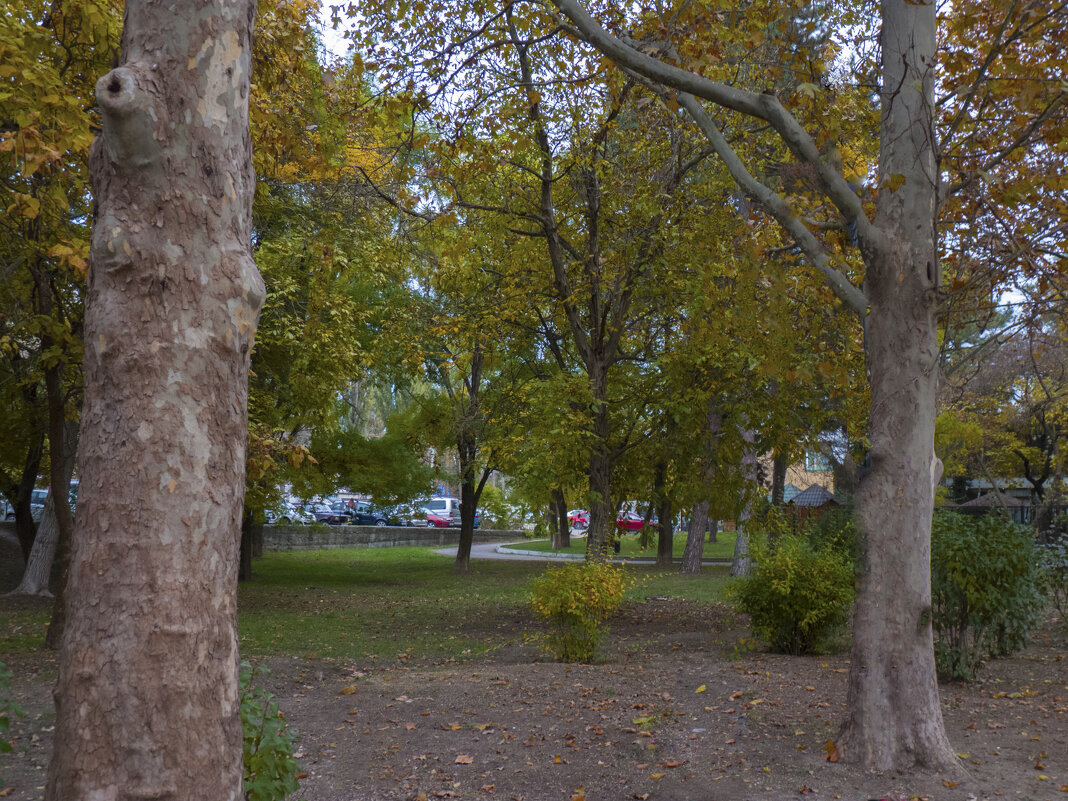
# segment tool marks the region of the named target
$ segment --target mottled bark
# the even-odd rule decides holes
[[[692,511],[687,534],[687,540],[680,570],[681,574],[700,575],[704,544],[704,536],[708,521],[709,501],[704,500],[694,504]]]
[[[248,117],[251,28],[255,10],[253,2],[205,2],[173,9],[138,0],[127,0],[120,66],[96,84],[103,126],[89,159],[95,202],[84,338],[85,399],[78,464],[81,481],[57,687],[54,743],[46,799],[206,799],[236,801],[241,797],[242,757],[236,619],[236,580],[245,473],[248,355],[265,289],[250,255],[253,182]]]

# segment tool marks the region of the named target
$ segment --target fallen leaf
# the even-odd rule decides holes
[[[475,727],[478,731],[484,731],[488,729],[493,727],[493,723],[483,723],[479,724],[476,724]]]
[[[827,740],[824,746],[824,750],[827,755],[825,759],[830,762],[835,763],[841,758],[841,751],[835,742],[831,740]]]
[[[301,772],[303,773],[296,774],[294,778],[298,780],[308,777],[310,775],[306,772]],[[6,795],[4,792],[0,792],[0,796]],[[13,789],[12,787],[7,789]]]
[[[416,729],[416,724],[409,722],[405,724],[405,726],[406,730],[411,731],[415,729]]]
[[[687,760],[677,761],[679,760],[667,760],[660,763],[661,766],[667,768],[673,768],[678,767],[685,764]]]
[[[473,764],[473,757],[469,755],[465,754],[459,754],[455,759],[455,764]]]
[[[570,797],[570,801],[585,801],[586,797],[583,787],[580,786]]]
[[[706,685],[702,684],[695,691],[695,693],[702,693],[706,691]]]
[[[952,789],[958,785],[958,781],[951,781],[943,779],[941,784],[947,788]]]
[[[356,692],[356,685],[349,685],[344,687],[340,690],[340,694],[345,695],[350,695]]]
[[[653,773],[655,774],[650,774],[649,778],[654,780],[658,780],[662,778],[663,778],[664,774],[658,773]]]
[[[495,789],[495,784],[487,784],[486,785],[482,785],[480,789],[485,792],[489,793],[493,793]]]
[[[12,794],[16,789],[12,786],[13,787],[7,787],[0,790],[0,797],[6,797]]]
[[[632,718],[634,719],[632,721],[635,725],[642,726],[646,725],[650,723],[655,719],[654,716],[647,716],[645,717]]]
[[[636,765],[636,769],[639,770],[645,770],[649,768],[649,764],[647,763],[643,763]]]
[[[735,699],[739,698],[743,695],[743,691],[738,691],[730,695],[730,699]]]

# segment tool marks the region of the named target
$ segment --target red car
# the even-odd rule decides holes
[[[444,528],[453,526],[453,522],[448,514],[444,512],[426,510],[426,517],[428,526],[440,528]]]
[[[642,529],[644,525],[644,520],[643,516],[633,511],[621,511],[617,517],[616,523],[617,527],[626,531],[633,531]]]
[[[589,522],[589,512],[586,510],[576,509],[568,512],[567,516],[569,527],[580,530],[588,528]]]

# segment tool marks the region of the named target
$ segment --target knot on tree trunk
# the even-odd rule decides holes
[[[103,141],[112,162],[122,168],[146,169],[159,162],[160,149],[156,136],[155,128],[157,117],[151,95],[140,87],[136,70],[126,67],[119,67],[104,75],[97,83],[95,89],[97,102],[103,117]]]

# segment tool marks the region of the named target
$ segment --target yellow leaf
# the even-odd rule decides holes
[[[706,685],[702,684],[695,691],[695,693],[702,693],[706,691]]]
[[[356,692],[356,685],[348,685],[340,690],[340,694],[345,695],[350,695]]]

